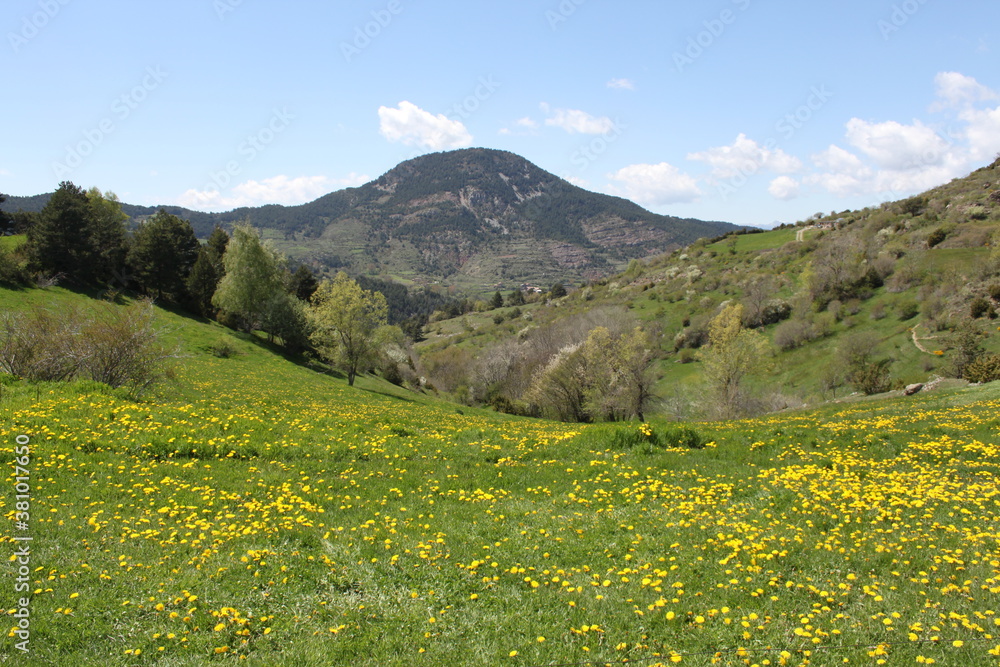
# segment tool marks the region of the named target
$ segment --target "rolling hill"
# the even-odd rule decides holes
[[[445,282],[468,291],[482,291],[498,284],[577,282],[616,273],[630,260],[667,252],[703,237],[712,237],[738,228],[732,224],[656,215],[625,199],[589,192],[545,171],[513,153],[487,149],[467,149],[426,155],[404,162],[377,179],[359,187],[334,192],[301,206],[272,205],[237,209],[224,213],[203,213],[175,207],[164,207],[171,213],[190,220],[200,238],[208,235],[216,224],[228,227],[243,219],[260,228],[292,259],[327,269],[378,275],[410,283]],[[11,197],[4,209],[42,210],[48,196]],[[154,213],[158,208],[124,205],[124,211],[137,220]]]

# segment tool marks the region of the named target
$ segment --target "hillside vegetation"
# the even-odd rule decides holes
[[[165,343],[178,349],[175,380],[142,402],[97,383],[31,383],[0,377],[0,454],[7,472],[0,507],[8,523],[0,542],[12,555],[16,536],[30,536],[30,656],[11,648],[20,640],[12,628],[0,661],[25,664],[196,665],[220,663],[321,665],[760,664],[997,664],[1000,597],[997,496],[1000,384],[744,421],[680,425],[661,422],[573,426],[457,407],[365,377],[356,386],[283,358],[257,339],[160,310],[156,319]],[[0,291],[0,309],[89,309],[86,297],[57,288]],[[30,479],[29,510],[14,506],[15,475]],[[18,439],[30,452],[14,457]]]
[[[367,184],[334,192],[302,205],[245,207],[222,213],[206,213],[170,206],[162,209],[189,222],[198,238],[207,238],[217,225],[230,232],[237,223],[246,222],[261,230],[281,252],[321,273],[341,270],[413,285],[446,285],[470,296],[502,283],[513,287],[525,282],[548,285],[556,281],[576,281],[613,274],[631,259],[664,252],[704,237],[736,229],[732,224],[654,214],[627,200],[584,190],[509,152],[485,149],[466,149],[425,155],[404,162]],[[31,197],[12,197],[0,210],[40,212],[50,199],[48,195]],[[121,209],[137,223],[155,215],[160,208],[122,204]]]
[[[1000,161],[917,197],[862,210],[833,213],[767,232],[735,234],[697,242],[662,257],[632,262],[626,271],[614,277],[581,284],[568,295],[433,323],[418,351],[435,385],[466,402],[492,402],[501,408],[530,413],[536,410],[529,393],[535,371],[550,362],[559,350],[583,343],[592,327],[614,321],[641,326],[654,335],[659,360],[657,393],[666,401],[662,409],[679,416],[711,416],[715,410],[704,382],[704,358],[709,346],[710,323],[730,304],[741,304],[743,327],[759,333],[770,343],[767,368],[748,381],[740,408],[746,413],[835,399],[856,391],[872,393],[928,381],[937,376],[991,379],[1000,374],[1000,342],[996,318],[1000,303]],[[992,365],[985,376],[965,374],[970,345]],[[533,360],[500,377],[486,372],[496,358]],[[852,373],[852,354],[863,352],[867,379]]]

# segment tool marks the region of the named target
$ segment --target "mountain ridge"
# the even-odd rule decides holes
[[[423,155],[404,162],[364,185],[336,191],[297,206],[265,205],[209,214],[176,206],[146,207],[123,203],[123,211],[138,221],[162,208],[191,222],[198,236],[205,238],[217,224],[227,228],[244,219],[260,229],[294,260],[327,270],[345,269],[415,283],[449,282],[471,289],[521,283],[575,282],[613,274],[632,260],[659,254],[684,246],[698,238],[714,236],[742,228],[729,223],[655,214],[626,199],[587,191],[543,170],[517,154],[492,149],[474,148]],[[5,210],[41,210],[48,196],[31,197],[9,197]]]

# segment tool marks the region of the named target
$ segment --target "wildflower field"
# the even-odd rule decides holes
[[[240,355],[217,359],[206,348],[223,330],[161,314],[185,349],[176,382],[142,403],[95,384],[31,385],[3,378],[0,399],[0,457],[4,466],[1,597],[7,623],[0,663],[40,665],[569,665],[790,665],[877,664],[1000,665],[1000,485],[1000,387],[993,385],[879,402],[863,402],[742,422],[686,425],[662,423],[577,426],[514,418],[448,405],[365,378],[352,390],[343,381],[296,365],[249,341],[232,339]],[[30,651],[17,650],[17,551],[30,535]],[[30,515],[19,528],[15,498],[18,466],[30,473]],[[31,450],[26,466],[17,451],[19,439]]]

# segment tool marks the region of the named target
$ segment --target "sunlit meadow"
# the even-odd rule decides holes
[[[14,438],[31,437],[31,641],[27,656],[6,636],[0,662],[12,664],[495,665],[613,664],[666,665],[1000,664],[999,388],[991,385],[883,402],[864,402],[735,423],[694,424],[704,448],[671,447],[667,423],[576,426],[513,418],[451,406],[368,379],[350,390],[344,381],[298,366],[249,341],[233,339],[241,355],[217,359],[206,349],[224,330],[162,314],[184,349],[177,378],[156,397],[137,403],[99,385],[30,385],[5,379],[0,400],[0,451],[5,471],[0,507],[8,518],[0,541],[5,563],[14,551]],[[0,581],[5,606],[15,597],[12,563]]]

